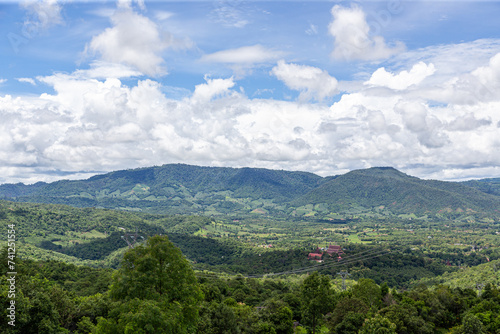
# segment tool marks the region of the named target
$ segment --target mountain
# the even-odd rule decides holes
[[[377,167],[368,169],[353,171],[324,183],[304,196],[294,201],[294,205],[306,205],[310,203],[325,203],[335,210],[340,210],[355,206],[366,208],[383,207],[393,212],[402,213],[420,213],[446,211],[450,212],[477,211],[493,211],[500,208],[500,198],[486,194],[476,189],[458,183],[430,180],[424,180],[407,175],[390,167]]]
[[[64,180],[51,183],[39,183],[29,186],[22,184],[8,184],[0,185],[0,198],[4,199],[28,202],[67,204],[79,207],[102,207],[118,209],[138,209],[153,212],[186,213],[204,213],[215,214],[244,209],[251,211],[265,202],[277,206],[281,203],[286,203],[305,194],[323,182],[323,178],[312,173],[283,171],[255,168],[204,167],[181,164],[170,164],[161,166],[118,171],[92,177],[86,180]]]
[[[418,214],[448,212],[498,212],[500,208],[500,197],[488,194],[464,183],[424,180],[405,174],[391,167],[378,167],[353,171],[343,175],[324,177],[305,172],[247,168],[204,167],[181,164],[171,164],[160,166],[118,171],[92,177],[86,180],[66,180],[49,183],[37,183],[33,185],[15,184],[0,185],[0,199],[28,202],[66,204],[78,207],[101,207],[115,209],[142,211],[154,213],[219,215],[217,214],[266,214],[284,216],[293,215],[326,216],[331,213],[343,213],[355,211],[385,210],[395,213],[413,213]]]
[[[500,196],[500,178],[486,178],[488,179],[474,180],[466,181],[461,183],[467,186],[475,188],[485,193]]]

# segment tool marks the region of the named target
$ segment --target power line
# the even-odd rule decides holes
[[[393,252],[390,250],[367,250],[351,256],[345,257],[339,262],[331,263],[324,263],[317,265],[304,267],[281,272],[273,273],[260,274],[248,275],[242,275],[239,277],[250,278],[258,278],[283,275],[294,274],[313,271],[328,268],[337,267],[361,261],[383,256]],[[207,277],[213,277],[213,274],[195,273],[198,275],[210,275]],[[228,273],[223,273],[226,275]]]

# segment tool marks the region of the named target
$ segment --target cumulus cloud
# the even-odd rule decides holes
[[[448,144],[448,137],[442,130],[443,124],[436,116],[430,115],[426,106],[421,103],[414,101],[410,102],[401,102],[394,106],[396,112],[401,114],[404,126],[411,132],[417,135],[417,137],[420,143],[428,148],[438,148]]]
[[[167,97],[163,86],[156,80],[123,80],[140,72],[134,68],[114,63],[96,62],[88,69],[36,78],[38,82],[49,86],[51,92],[37,96],[0,96],[0,172],[0,182],[51,180],[62,177],[71,178],[91,173],[176,162],[220,166],[247,166],[310,171],[325,175],[338,174],[352,169],[389,165],[418,176],[441,178],[458,178],[498,171],[500,156],[491,153],[499,150],[500,98],[493,94],[466,104],[454,102],[454,95],[446,95],[446,86],[451,78],[440,67],[426,58],[425,66],[413,60],[407,72],[393,72],[377,84],[394,87],[390,89],[375,89],[370,85],[358,85],[356,90],[344,94],[330,106],[303,101],[307,98],[318,99],[336,94],[338,89],[333,77],[321,69],[280,61],[270,72],[289,87],[305,94],[300,102],[247,97],[236,78],[207,78],[177,99]],[[490,87],[496,87],[496,59],[494,55],[480,64],[457,76],[456,82],[482,82]],[[397,81],[406,75],[413,84],[401,90],[408,82]],[[367,78],[377,78],[375,69]],[[445,103],[435,103],[438,95]],[[434,73],[428,76],[432,69],[430,64],[435,64]],[[107,77],[102,75],[107,67]],[[23,172],[30,177],[23,179]]]
[[[86,47],[85,53],[92,53],[99,54],[103,61],[121,64],[134,67],[145,74],[154,76],[167,74],[167,70],[162,57],[162,53],[169,48],[177,49],[188,48],[192,46],[191,42],[186,40],[184,41],[174,38],[170,33],[163,31],[152,21],[148,18],[135,12],[123,5],[125,9],[118,10],[111,18],[112,26],[100,34],[93,37],[90,43]]]
[[[138,5],[140,9],[144,10],[145,9],[145,5],[144,0],[118,0],[117,3],[118,8],[131,9],[134,2]]]
[[[198,102],[208,102],[212,99],[218,97],[228,94],[230,89],[235,85],[233,78],[225,79],[210,79],[205,76],[206,83],[197,85],[194,92],[192,96],[192,100]]]
[[[383,37],[370,35],[370,27],[366,20],[366,16],[362,9],[357,5],[353,5],[349,8],[344,7],[336,4],[331,10],[333,19],[329,26],[329,33],[334,39],[334,48],[331,54],[335,59],[346,60],[353,60],[357,59],[364,60],[373,60],[384,59],[401,52],[405,50],[405,45],[401,42],[396,42],[394,46],[387,45]]]
[[[459,72],[452,76],[446,75],[441,75],[441,80],[436,82],[426,90],[422,92],[422,96],[437,101],[458,105],[474,105],[487,102],[496,101],[500,99],[500,52],[489,59],[488,65],[484,66],[480,66],[467,72]]]
[[[417,85],[430,75],[434,74],[435,68],[433,64],[428,65],[422,62],[419,62],[412,67],[410,71],[402,71],[397,74],[393,74],[385,70],[384,67],[377,69],[372,75],[369,80],[364,83],[366,85],[386,87],[397,90],[404,90],[413,85]]]
[[[312,99],[323,100],[324,98],[333,96],[338,93],[338,83],[336,79],[328,74],[329,73],[318,68],[304,65],[299,65],[291,63],[287,64],[284,60],[280,60],[277,65],[271,70],[271,74],[275,76],[282,81],[291,89],[300,91],[299,99],[304,100]]]
[[[492,124],[491,119],[478,119],[471,113],[466,114],[466,115],[458,117],[451,122],[447,127],[450,131],[469,131],[474,130],[480,127],[485,126]]]

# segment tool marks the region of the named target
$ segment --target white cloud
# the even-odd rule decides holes
[[[136,2],[140,9],[145,10],[145,7],[144,0],[118,0],[117,3],[118,8],[129,9],[131,9],[134,2]]]
[[[202,56],[200,60],[206,62],[238,64],[246,64],[265,63],[274,61],[284,55],[283,52],[271,50],[257,44],[258,45],[240,47],[240,48],[224,50]]]
[[[24,83],[28,83],[32,85],[36,85],[36,83],[33,78],[16,78],[17,81]]]
[[[8,81],[9,80],[0,78],[0,84],[2,84]]]
[[[167,20],[175,15],[174,13],[166,11],[162,11],[160,10],[155,12],[155,18],[160,21],[162,21]]]
[[[318,27],[315,25],[311,23],[308,29],[305,31],[307,35],[317,35],[318,33]]]
[[[215,3],[216,8],[211,11],[210,15],[213,19],[215,21],[222,24],[227,27],[232,28],[243,28],[250,23],[249,16],[250,10],[245,6],[243,1],[239,0],[222,0]]]
[[[30,34],[37,33],[39,29],[46,29],[53,25],[62,24],[63,20],[61,14],[61,7],[56,0],[47,0],[33,1],[31,0],[20,3],[27,11],[29,16],[24,23],[24,25]]]
[[[366,16],[362,9],[356,5],[352,5],[350,9],[339,5],[336,5],[330,10],[334,20],[329,25],[329,34],[334,37],[334,49],[331,55],[336,59],[345,60],[352,60],[356,59],[365,60],[372,60],[385,59],[393,55],[401,52],[405,50],[404,44],[400,42],[396,42],[394,46],[388,46],[382,36],[370,36],[370,28],[366,20]]]
[[[230,89],[235,85],[233,78],[225,79],[212,79],[204,78],[208,82],[205,84],[200,84],[195,87],[195,90],[192,96],[192,100],[200,103],[208,102],[213,99],[228,94]]]
[[[305,100],[314,98],[318,100],[323,100],[324,98],[333,96],[338,93],[338,84],[337,80],[325,71],[315,67],[293,64],[294,63],[287,64],[281,59],[276,66],[271,71],[271,73],[286,84],[291,89],[301,91],[299,99]]]
[[[90,64],[90,69],[78,70],[73,73],[73,76],[77,77],[86,78],[104,79],[109,78],[120,78],[137,77],[142,75],[142,73],[135,69],[129,66],[121,64],[113,63],[109,63],[101,61],[95,61]]]
[[[0,96],[0,172],[0,182],[34,180],[33,173],[41,180],[60,178],[62,172],[80,175],[86,171],[105,171],[176,162],[220,166],[248,166],[309,171],[329,175],[372,166],[390,165],[418,176],[441,178],[485,176],[498,170],[500,163],[499,149],[500,97],[492,93],[461,104],[456,92],[447,90],[453,77],[443,61],[434,62],[435,57],[424,58],[425,68],[413,57],[407,72],[386,71],[389,75],[377,84],[401,88],[409,83],[397,81],[406,76],[414,84],[406,89],[388,89],[359,84],[349,93],[345,93],[329,107],[323,104],[307,103],[306,98],[322,99],[337,92],[336,80],[322,69],[280,61],[271,72],[292,89],[304,94],[300,102],[246,97],[235,78],[208,78],[178,99],[168,98],[162,85],[154,80],[139,80],[135,85],[121,79],[136,75],[137,71],[127,66],[100,62],[93,63],[90,69],[36,78],[38,82],[49,85],[53,92],[38,96]],[[494,53],[455,76],[456,81],[464,84],[462,94],[475,82],[497,88],[497,57]],[[430,71],[430,64],[434,64],[434,74],[426,76]],[[377,78],[375,69],[367,78]],[[463,55],[457,47],[455,57]]]
[[[412,67],[410,71],[402,71],[396,75],[386,71],[384,67],[378,69],[374,72],[369,80],[364,83],[366,85],[379,86],[386,87],[397,90],[404,90],[411,86],[420,84],[425,78],[435,73],[435,68],[433,64],[428,65],[422,62],[419,62]]]
[[[473,113],[469,113],[458,117],[451,122],[447,127],[450,131],[469,131],[474,130],[480,127],[485,126],[492,124],[491,120],[487,119],[479,119],[475,117]]]
[[[175,39],[170,33],[160,30],[158,26],[148,18],[132,11],[129,9],[123,9],[117,11],[111,18],[113,27],[107,29],[99,35],[93,37],[91,41],[86,47],[86,53],[94,52],[100,55],[103,61],[128,65],[136,68],[143,73],[149,75],[163,75],[167,73],[162,55],[165,50],[169,48],[177,49],[188,48],[192,46],[191,41],[183,41]]]

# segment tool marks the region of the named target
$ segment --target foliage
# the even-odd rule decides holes
[[[140,245],[126,252],[121,267],[113,276],[113,283],[110,289],[110,297],[118,302],[118,306],[110,313],[115,322],[102,320],[98,325],[98,333],[101,328],[104,333],[126,330],[136,330],[145,324],[149,324],[151,319],[156,319],[144,333],[154,333],[162,327],[164,333],[181,333],[188,332],[195,327],[198,317],[198,304],[202,297],[201,291],[190,265],[183,256],[180,250],[171,243],[166,236],[154,236],[147,240],[147,245]],[[168,322],[161,321],[168,318]]]
[[[301,214],[322,214],[353,211],[383,206],[392,213],[415,213],[420,215],[430,212],[436,213],[446,209],[452,212],[480,211],[495,214],[494,208],[500,203],[497,180],[479,181],[461,184],[460,183],[423,180],[404,174],[392,168],[382,167],[354,171],[335,177],[322,177],[309,173],[250,168],[203,167],[180,164],[172,164],[145,168],[117,171],[92,177],[86,180],[63,180],[47,184],[40,182],[33,185],[13,184],[0,185],[0,198],[24,202],[53,203],[71,205],[77,207],[102,207],[114,209],[175,214],[235,214],[264,213],[283,217],[298,214],[304,207],[311,206]]]
[[[302,314],[305,324],[309,325],[312,330],[312,333],[315,334],[323,315],[327,313],[332,304],[333,290],[332,292],[330,280],[327,276],[321,275],[316,272],[314,272],[305,279],[301,288]]]
[[[366,320],[363,326],[359,332],[359,334],[396,334],[396,325],[392,323],[386,318],[380,316],[379,314],[374,317]]]

